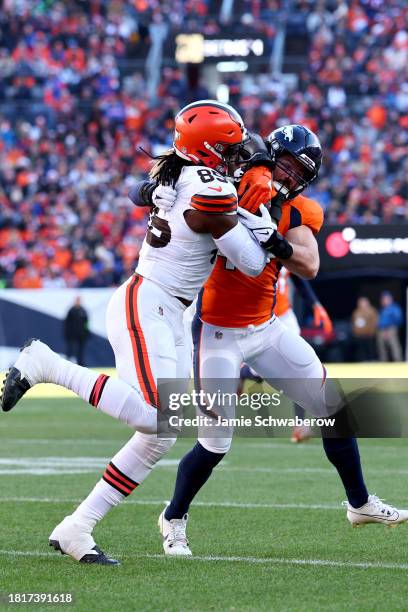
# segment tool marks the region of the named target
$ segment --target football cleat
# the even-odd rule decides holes
[[[296,443],[300,443],[309,440],[312,436],[312,429],[310,426],[302,425],[304,426],[299,426],[295,427],[292,433],[291,440],[291,442]]]
[[[158,520],[158,524],[163,540],[163,548],[166,555],[177,556],[191,556],[192,554],[186,535],[186,530],[188,518],[188,514],[186,514],[180,519],[168,520],[164,517],[167,506],[165,507]]]
[[[36,339],[29,339],[22,348],[19,356],[14,365],[7,373],[6,377],[3,382],[3,386],[0,399],[1,405],[3,411],[10,411],[30,388],[36,384],[44,382],[50,382],[50,378],[47,374],[53,366],[58,355],[51,350],[47,345]]]
[[[359,508],[355,508],[346,501],[342,504],[347,507],[347,518],[353,527],[360,527],[372,523],[380,523],[392,527],[408,521],[408,510],[399,510],[385,503],[375,495],[369,495],[368,502]]]
[[[75,522],[72,516],[67,516],[53,531],[49,538],[49,546],[52,546],[55,550],[72,557],[81,563],[92,563],[106,565],[120,565],[120,562],[107,556],[95,543],[91,534],[90,528]]]

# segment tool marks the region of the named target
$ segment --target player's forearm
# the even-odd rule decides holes
[[[134,205],[139,206],[152,206],[152,193],[156,185],[153,181],[147,181],[143,180],[136,183],[130,190],[128,196]]]
[[[266,252],[262,249],[257,241],[252,237],[247,229],[240,223],[218,238],[213,239],[222,254],[237,268],[243,273],[248,276],[256,277],[262,272],[267,262],[267,257]]]
[[[311,249],[302,245],[290,242],[293,249],[293,253],[289,259],[282,260],[282,264],[291,272],[299,276],[304,279],[311,279],[315,278],[318,272],[320,263],[319,255],[317,250]]]

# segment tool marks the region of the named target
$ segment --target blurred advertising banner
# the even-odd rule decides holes
[[[30,338],[37,338],[43,340],[54,350],[62,354],[66,354],[66,344],[64,334],[64,321],[69,309],[73,306],[75,300],[79,297],[82,305],[88,315],[88,328],[89,332],[85,347],[85,366],[114,366],[114,356],[106,336],[105,318],[107,305],[115,288],[87,289],[57,289],[0,289],[0,370],[5,370],[14,362],[22,345]]]
[[[257,59],[264,58],[268,53],[269,49],[265,37],[257,33],[255,36],[240,36],[235,33],[228,33],[228,29],[223,34],[205,35],[201,33],[180,33],[173,39],[169,39],[167,45],[167,50],[169,55],[174,57],[177,62],[181,64],[190,63],[200,64],[217,62],[221,60],[245,60],[250,62]]]
[[[320,270],[322,272],[360,268],[404,268],[408,270],[408,225],[332,225],[324,226],[317,237],[321,261]]]

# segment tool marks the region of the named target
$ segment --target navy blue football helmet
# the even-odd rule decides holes
[[[322,160],[322,148],[319,139],[311,130],[304,126],[300,125],[288,125],[277,129],[270,133],[266,140],[274,164],[294,180],[297,186],[289,191],[288,187],[278,182],[274,181],[274,186],[280,197],[284,200],[288,200],[292,199],[298,195],[313,181],[317,178]],[[301,175],[285,164],[284,160],[279,159],[285,153],[295,157],[304,167],[304,171]]]

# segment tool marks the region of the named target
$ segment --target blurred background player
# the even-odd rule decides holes
[[[367,362],[376,360],[377,355],[375,343],[378,327],[378,312],[372,305],[367,297],[362,297],[358,298],[356,308],[352,313],[352,333],[354,341],[354,346],[356,361]]]
[[[82,366],[85,365],[84,360],[84,351],[86,342],[89,334],[88,323],[88,314],[82,304],[80,296],[77,296],[73,305],[69,310],[64,321],[64,336],[66,343],[66,352],[67,360],[74,356],[77,364]]]
[[[276,301],[274,311],[276,316],[290,329],[300,334],[301,332],[298,320],[292,306],[293,299],[291,289],[291,283],[303,298],[305,302],[313,311],[313,323],[315,327],[321,329],[328,338],[333,332],[333,326],[330,318],[326,310],[320,303],[310,283],[305,279],[300,278],[296,274],[292,274],[283,266],[279,273],[276,289]],[[241,394],[246,380],[251,380],[258,383],[262,383],[263,379],[251,368],[247,364],[243,364],[240,371],[240,381],[237,393]],[[295,443],[299,443],[305,441],[311,437],[312,433],[311,427],[307,425],[295,426],[290,440]],[[294,404],[294,413],[300,419],[304,419],[305,415],[305,411],[299,404]]]
[[[395,302],[391,293],[387,291],[381,294],[381,307],[379,312],[377,340],[378,346],[378,350],[380,361],[402,361],[402,349],[398,332],[402,322],[402,314],[401,307]]]

